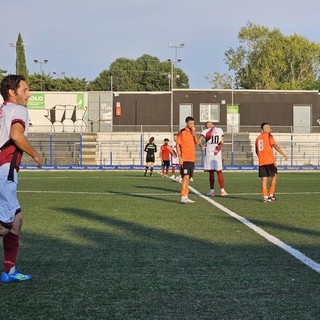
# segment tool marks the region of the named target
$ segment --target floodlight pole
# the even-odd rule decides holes
[[[60,76],[65,76],[65,72],[63,70],[61,73],[57,73],[54,69],[53,74],[56,75],[58,78],[59,80]],[[59,89],[59,85],[57,88],[58,92],[60,88]]]
[[[234,100],[234,92],[233,88],[234,84],[233,77],[231,79],[231,100],[232,105],[231,109],[232,114],[231,123],[232,128],[231,129],[231,166],[235,165],[234,164],[234,126],[234,112],[233,108]]]
[[[182,43],[177,45],[178,44],[174,44],[170,43],[168,45],[169,48],[174,48],[175,50],[175,58],[173,62],[171,59],[168,59],[168,60],[171,64],[171,74],[170,78],[171,82],[171,102],[170,119],[171,137],[171,141],[173,141],[173,103],[174,105],[173,97],[174,99],[173,92],[174,90],[176,77],[174,75],[176,71],[178,62],[181,62],[181,59],[178,59],[178,49],[180,48],[184,48],[186,44]]]
[[[44,71],[43,68],[43,64],[49,63],[48,62],[48,60],[46,59],[41,60],[35,59],[34,58],[34,62],[37,64],[40,64],[40,71],[41,79],[40,86],[41,90],[39,91],[42,91],[43,85],[42,86],[43,82],[43,75]]]

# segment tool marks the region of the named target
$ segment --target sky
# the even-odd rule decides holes
[[[0,0],[0,9],[2,20],[0,31],[1,40],[0,53],[0,68],[6,70],[10,73],[15,73],[15,48],[8,44],[15,43],[20,32],[24,41],[27,65],[30,74],[39,73],[41,66],[33,62],[35,58],[41,61],[47,59],[48,63],[42,65],[45,75],[56,71],[58,77],[63,71],[67,77],[84,78],[89,81],[93,80],[114,61],[121,57],[136,59],[144,54],[154,55],[162,61],[175,58],[175,49],[168,46],[169,42],[174,45],[186,44],[183,48],[177,49],[177,58],[181,60],[179,67],[188,75],[190,88],[205,89],[212,87],[205,76],[215,72],[230,73],[224,60],[226,49],[239,47],[238,34],[241,28],[249,22],[272,29],[277,28],[285,35],[297,34],[315,42],[320,42],[320,0],[314,0],[241,0],[231,0],[227,1],[209,0],[93,0],[86,1],[74,0],[12,0],[8,1]]]

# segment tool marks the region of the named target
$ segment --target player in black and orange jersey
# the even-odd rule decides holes
[[[162,170],[162,177],[164,177],[164,175],[168,175],[169,168],[170,164],[170,155],[174,157],[176,157],[174,154],[172,147],[169,144],[169,139],[165,138],[164,140],[164,144],[161,146],[160,150],[160,154]]]
[[[276,143],[271,133],[271,126],[266,122],[261,124],[262,133],[256,138],[255,147],[259,162],[259,177],[263,179],[261,179],[261,188],[264,202],[276,201],[275,192],[277,180],[277,168],[273,149],[280,153],[286,161],[287,160],[287,156]],[[271,177],[270,188],[268,193],[268,178]]]
[[[195,145],[198,145],[203,151],[203,148],[199,142],[199,140],[196,135],[194,123],[194,119],[190,116],[186,118],[186,127],[179,131],[176,141],[178,157],[179,157],[179,164],[182,168],[182,175],[181,200],[182,203],[194,203],[194,201],[188,198],[189,190],[189,183],[190,179],[193,175],[194,168],[195,162]]]

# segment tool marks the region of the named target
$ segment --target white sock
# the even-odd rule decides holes
[[[14,273],[16,269],[14,265],[13,268],[12,266],[9,272],[9,274],[13,274]]]

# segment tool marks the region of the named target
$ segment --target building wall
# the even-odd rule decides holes
[[[114,111],[114,119],[113,124],[116,125],[165,125],[170,124],[170,110],[171,92],[152,92],[148,93],[144,92],[126,93],[119,92],[114,94],[113,102],[114,110],[119,102],[120,103],[121,109],[121,116],[116,116]]]
[[[53,129],[58,130],[59,125],[64,132],[74,132],[77,125],[81,129],[97,131],[112,131],[112,125],[116,126],[118,131],[121,130],[121,126],[166,126],[170,132],[171,114],[171,92],[92,92],[84,93],[74,92],[70,93],[60,92],[33,92],[34,101],[29,101],[28,108],[32,125],[35,132],[40,130],[49,131]],[[311,117],[310,122],[311,126],[319,127],[317,121],[320,117],[320,96],[318,91],[270,91],[240,90],[209,90],[175,89],[173,93],[173,121],[176,130],[179,125],[179,104],[193,104],[193,114],[196,124],[201,124],[199,110],[201,103],[211,103],[220,105],[220,119],[219,124],[223,126],[227,125],[227,105],[233,103],[240,106],[240,126],[256,126],[263,122],[269,122],[274,126],[293,126],[293,109],[294,105],[303,106],[311,106]],[[119,105],[121,109],[121,115],[116,115],[115,109]],[[43,103],[35,101],[43,96]],[[49,111],[57,105],[55,113]],[[55,117],[54,122],[51,116]]]
[[[311,126],[318,126],[317,119],[320,119],[320,97],[318,91],[266,91],[244,90],[205,90],[178,90],[174,90],[173,119],[174,125],[179,125],[179,104],[193,104],[193,113],[196,123],[200,122],[199,108],[201,103],[220,104],[220,125],[227,125],[227,113],[226,106],[233,103],[239,105],[240,111],[240,126],[249,126],[258,125],[262,122],[269,122],[274,126],[293,126],[293,105],[311,106]],[[170,103],[171,93],[134,93],[126,92],[114,97],[114,108],[117,101],[121,103],[122,111],[122,115],[114,118],[114,125],[132,124],[141,125],[159,125],[170,124]]]

